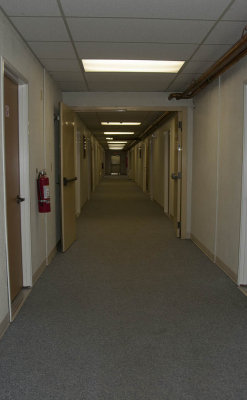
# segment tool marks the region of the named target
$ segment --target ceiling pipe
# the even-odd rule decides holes
[[[143,140],[148,136],[156,129],[162,124],[170,118],[176,112],[172,111],[166,111],[159,117],[150,125],[148,126],[138,138],[134,139],[136,141],[130,145],[125,149],[128,150],[129,150],[136,145],[139,141]]]
[[[215,79],[224,72],[241,59],[247,55],[247,24],[243,31],[241,39],[237,42],[217,61],[204,73],[200,77],[199,79],[195,81],[182,93],[171,93],[168,98],[171,100],[175,98],[176,100],[185,99],[189,99],[193,97],[197,94]]]

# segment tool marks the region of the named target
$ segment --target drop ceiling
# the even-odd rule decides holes
[[[235,43],[241,36],[243,29],[247,23],[247,13],[246,0],[98,0],[0,0],[0,6],[25,41],[58,84],[62,91],[72,91],[119,92],[130,91],[135,92],[182,91]],[[81,58],[133,59],[186,60],[185,65],[178,74],[86,73],[82,70]]]
[[[126,111],[118,112],[113,110],[108,112],[80,112],[78,113],[80,117],[83,121],[87,127],[94,135],[101,145],[106,149],[108,149],[106,137],[111,137],[115,140],[122,141],[120,140],[128,141],[124,149],[128,149],[130,146],[138,141],[146,129],[165,112],[130,111]],[[111,122],[141,122],[141,125],[137,126],[102,126],[100,122]],[[110,134],[106,136],[102,133],[105,131],[111,132],[116,131],[134,131],[134,135],[112,135]]]

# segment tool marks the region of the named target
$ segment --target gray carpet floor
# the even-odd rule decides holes
[[[247,299],[224,273],[220,270],[191,242],[176,239],[172,224],[164,215],[161,207],[148,199],[134,183],[124,178],[113,177],[104,179],[95,192],[91,201],[87,203],[78,222],[78,240],[65,254],[59,254],[38,281],[16,319],[0,342],[0,400],[46,400],[50,399],[65,400],[214,400],[247,399]]]

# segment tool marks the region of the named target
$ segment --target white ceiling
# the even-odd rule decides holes
[[[182,91],[235,43],[241,36],[243,29],[247,23],[247,0],[107,0],[0,0],[0,6],[35,54],[64,91]],[[108,74],[84,73],[80,58],[109,58],[186,60],[185,65],[178,74],[146,74],[114,73]]]

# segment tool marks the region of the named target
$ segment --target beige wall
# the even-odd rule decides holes
[[[29,117],[29,143],[30,165],[30,192],[31,214],[31,244],[32,272],[35,273],[45,260],[56,244],[56,214],[55,210],[54,177],[55,160],[54,147],[55,140],[54,135],[54,121],[53,114],[55,109],[58,110],[58,103],[61,98],[61,94],[53,82],[48,74],[44,74],[44,70],[23,42],[22,40],[4,16],[0,12],[0,54],[10,66],[28,82],[29,107],[28,111]],[[5,235],[3,208],[3,194],[1,190],[0,205],[0,297],[0,324],[8,312],[7,289],[6,262]],[[37,204],[36,167],[38,170],[46,168],[50,178],[51,198],[51,213],[46,216],[38,213]],[[0,178],[0,184],[3,188],[3,176],[1,167]],[[1,137],[4,134],[1,128]],[[45,224],[47,218],[47,231]],[[1,96],[1,105],[3,100]],[[1,158],[1,165],[3,161]]]
[[[31,237],[31,252],[32,274],[35,275],[46,262],[49,256],[53,251],[59,238],[57,230],[57,212],[58,200],[56,196],[56,180],[57,176],[56,169],[58,162],[58,141],[54,134],[59,134],[54,125],[54,113],[58,113],[59,103],[63,96],[49,75],[43,68],[30,51],[2,13],[0,11],[0,56],[4,58],[5,62],[28,82],[28,100],[29,106],[28,110],[29,126],[29,156],[30,172],[29,176],[30,186]],[[6,318],[9,312],[8,301],[6,247],[5,217],[3,208],[4,200],[3,191],[0,191],[0,325]],[[46,168],[50,181],[51,205],[51,213],[45,215],[38,213],[37,194],[37,171]],[[94,152],[93,157],[96,163],[94,170],[94,180],[96,186],[103,174],[101,164],[104,159],[104,151],[99,144],[85,128],[81,126],[89,140],[93,143]],[[83,205],[87,198],[88,180],[83,178],[81,190],[81,204]],[[4,188],[3,163],[2,152],[0,152],[0,185]],[[87,160],[82,160],[81,171],[83,176],[88,174],[88,151]],[[3,88],[0,86],[0,106],[3,110]],[[2,121],[0,121],[0,131],[1,145],[4,134]]]
[[[80,145],[80,151],[78,155],[79,156],[79,160],[76,159],[76,165],[78,161],[79,169],[79,180],[76,182],[77,186],[77,195],[79,204],[79,208],[78,212],[79,214],[81,209],[88,199],[89,194],[90,190],[90,164],[89,166],[90,148],[89,143],[91,135],[90,131],[86,128],[84,124],[77,114],[75,112],[75,125],[76,141],[76,145]],[[83,138],[85,136],[86,143],[86,147],[85,158],[84,156],[83,145],[84,147]]]
[[[232,272],[232,276],[236,279],[238,268],[241,192],[242,166],[243,120],[243,90],[247,75],[247,60],[244,59],[222,75],[220,79],[205,90],[195,98],[194,124],[193,171],[192,214],[192,233],[213,255],[219,265],[224,266]]]
[[[148,153],[150,148],[150,140],[152,143],[152,167],[147,169],[150,174],[148,179],[153,181],[151,182],[153,199],[164,208],[164,173],[165,133],[170,132],[170,169],[174,168],[174,160],[172,154],[174,153],[176,132],[177,116],[173,116],[147,138],[143,141],[139,143],[130,150],[128,155],[129,159],[131,156],[131,163],[128,170],[128,176],[132,179],[145,191],[143,184],[144,183],[143,176],[145,164],[144,159],[145,161],[143,147],[146,146]],[[173,195],[173,181],[170,180],[170,208],[172,211],[174,202]],[[143,149],[141,159],[139,156],[139,148]],[[148,157],[150,163],[150,154],[149,152]]]
[[[75,141],[80,143],[80,179],[78,183],[78,190],[80,194],[80,208],[82,208],[90,196],[91,190],[91,174],[93,174],[94,189],[99,183],[101,179],[104,175],[104,169],[102,169],[102,163],[104,163],[104,150],[89,130],[88,130],[83,122],[75,112],[75,133],[77,137]],[[86,139],[86,149],[85,156],[84,158],[83,145],[83,135]],[[93,171],[91,171],[91,157],[93,161],[92,166]]]
[[[217,153],[218,131],[218,86],[215,82],[208,89],[204,91],[197,97],[195,102],[194,123],[193,154],[193,176],[192,199],[192,233],[212,254],[214,251],[215,238],[216,210],[217,176]]]

